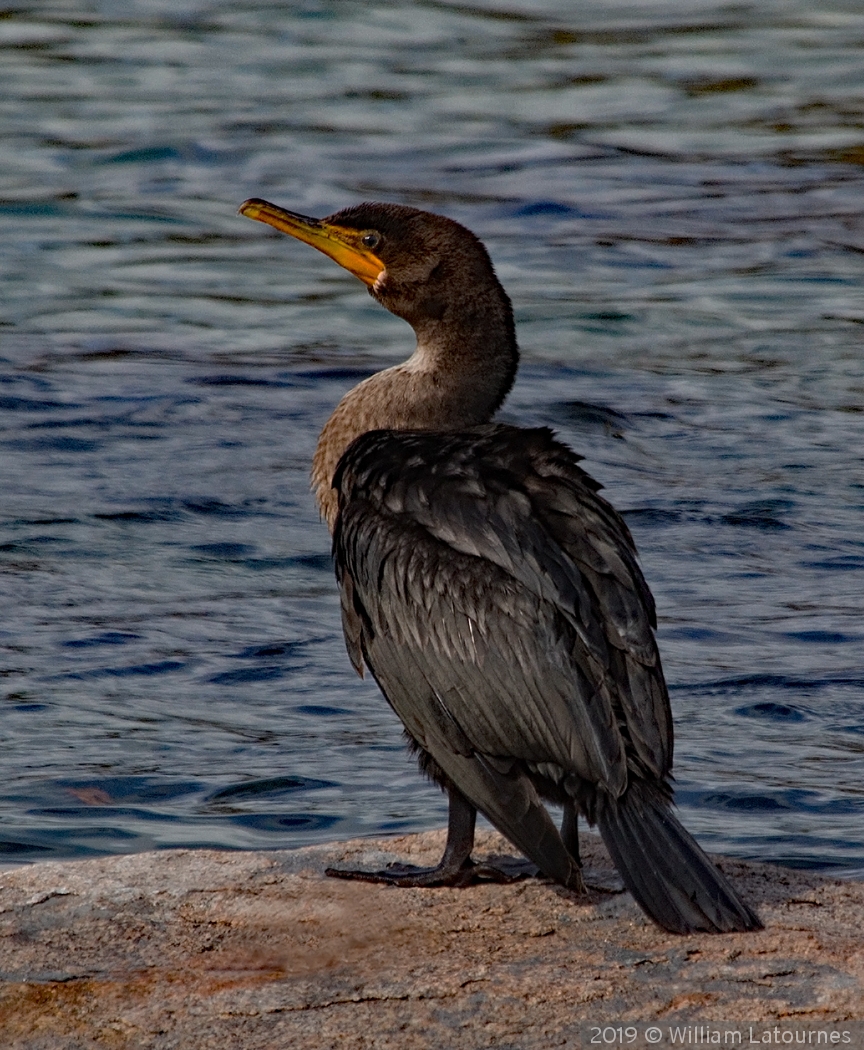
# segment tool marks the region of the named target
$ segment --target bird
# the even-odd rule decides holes
[[[651,921],[675,934],[757,930],[762,924],[673,813],[671,709],[657,646],[655,606],[627,526],[571,451],[549,428],[512,426],[493,419],[514,384],[519,358],[512,306],[480,238],[451,218],[395,203],[361,203],[319,220],[253,197],[239,211],[321,251],[364,283],[374,300],[413,327],[417,345],[407,360],[370,376],[343,396],[321,432],[312,463],[312,487],[330,532],[345,642],[351,663],[361,678],[368,669],[401,722],[420,769],[448,795],[448,834],[441,862],[430,869],[394,864],[384,870],[328,869],[326,874],[403,886],[462,886],[481,879],[508,879],[508,872],[471,859],[478,810],[548,878],[578,893],[586,893],[579,847],[579,817],[597,826],[626,888]],[[547,802],[563,808],[560,830],[547,809]]]

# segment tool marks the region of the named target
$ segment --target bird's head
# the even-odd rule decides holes
[[[239,213],[267,224],[322,251],[366,284],[372,296],[391,312],[407,321],[418,331],[440,322],[451,322],[454,313],[462,319],[479,309],[497,306],[510,316],[509,302],[497,279],[488,254],[481,241],[469,230],[449,218],[403,205],[384,203],[366,203],[349,207],[322,219],[310,218],[256,198],[243,203]]]

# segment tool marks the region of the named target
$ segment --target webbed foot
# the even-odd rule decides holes
[[[468,859],[458,866],[442,863],[433,868],[423,868],[396,862],[379,871],[369,871],[358,869],[344,869],[328,867],[325,871],[325,875],[336,878],[388,884],[403,887],[432,887],[445,886],[461,888],[481,882],[511,883],[527,876],[527,872],[519,870],[508,871],[487,863],[475,863]]]

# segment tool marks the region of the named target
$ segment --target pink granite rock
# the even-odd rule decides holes
[[[760,912],[768,928],[753,934],[673,936],[651,925],[626,893],[593,891],[584,899],[538,879],[457,889],[400,889],[324,878],[325,865],[343,862],[372,866],[407,857],[418,863],[435,862],[443,846],[443,832],[378,841],[361,840],[296,851],[261,853],[176,850],[76,862],[44,863],[0,873],[0,1046],[5,1050],[85,1050],[100,1048],[214,1050],[411,1050],[415,1048],[525,1050],[596,1045],[671,1046],[671,1030],[702,1025],[703,1034],[733,1024],[762,1045],[783,1045],[784,1032],[840,1033],[830,1044],[864,1049],[864,885],[762,865],[720,859],[721,866]],[[615,874],[599,838],[584,836],[586,873],[593,885],[615,887]],[[505,841],[489,831],[478,836],[479,853],[511,853]],[[645,1041],[648,1026],[662,1035],[654,1045]],[[601,1043],[592,1045],[591,1024],[599,1027]]]

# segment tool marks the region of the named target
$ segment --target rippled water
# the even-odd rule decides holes
[[[660,609],[660,640],[676,715],[678,797],[687,823],[710,849],[801,865],[864,870],[864,440],[864,274],[864,19],[859,4],[664,2],[546,3],[410,3],[39,0],[0,17],[3,164],[0,168],[0,570],[2,677],[0,720],[0,853],[7,862],[174,845],[273,846],[441,824],[446,806],[404,755],[399,727],[372,685],[355,679],[343,651],[326,537],[307,490],[307,468],[319,426],[348,386],[411,349],[410,333],[328,260],[234,214],[244,197],[258,195],[315,215],[370,197],[427,206],[464,221],[486,240],[515,305],[525,363],[505,418],[552,425],[579,450],[632,526]]]

